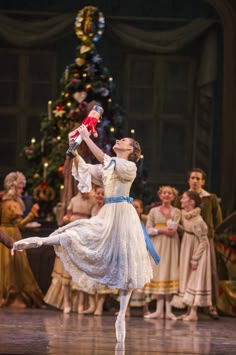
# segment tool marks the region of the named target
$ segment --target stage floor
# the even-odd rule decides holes
[[[124,349],[119,348],[116,343],[114,326],[115,316],[106,313],[101,317],[79,315],[75,313],[64,315],[62,312],[48,309],[28,309],[24,310],[0,309],[0,354],[53,354],[57,355],[86,354],[104,355],[113,354],[122,355],[143,354],[156,354],[160,355],[173,354],[225,354],[236,354],[236,318],[222,317],[217,321],[211,320],[208,316],[201,314],[199,322],[193,322],[154,320],[145,320],[140,316],[132,316],[127,319],[127,335]]]

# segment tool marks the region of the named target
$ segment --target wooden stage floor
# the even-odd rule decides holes
[[[140,316],[133,316],[127,319],[127,335],[124,349],[119,348],[116,343],[114,326],[115,316],[106,313],[101,317],[79,315],[75,313],[64,315],[62,312],[48,309],[28,309],[22,310],[0,309],[0,354],[42,354],[69,355],[73,354],[126,355],[135,354],[139,355],[152,354],[164,355],[169,354],[221,354],[227,355],[236,354],[236,318],[222,317],[217,321],[211,320],[208,316],[201,314],[199,322],[193,322],[154,320],[145,320]]]

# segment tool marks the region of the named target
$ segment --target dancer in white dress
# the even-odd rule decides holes
[[[136,175],[137,168],[135,162],[139,159],[141,152],[139,144],[131,138],[118,139],[113,147],[116,157],[109,157],[91,140],[87,128],[83,125],[79,127],[81,137],[93,154],[101,164],[94,165],[86,164],[78,154],[74,157],[73,175],[79,182],[79,188],[81,192],[90,191],[92,182],[98,185],[103,185],[105,193],[105,204],[96,216],[89,219],[79,220],[68,224],[58,229],[46,238],[29,238],[14,244],[13,249],[18,250],[47,245],[54,245],[57,254],[63,262],[65,267],[71,275],[74,281],[82,287],[86,287],[88,292],[101,286],[106,285],[110,288],[120,289],[120,310],[116,322],[116,336],[118,342],[123,342],[125,338],[125,312],[133,289],[142,287],[152,279],[152,269],[140,221],[129,196],[129,192]]]

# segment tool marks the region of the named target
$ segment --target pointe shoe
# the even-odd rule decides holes
[[[67,314],[71,312],[71,307],[70,306],[66,306],[65,308],[64,306],[63,313],[66,314]]]
[[[170,313],[166,313],[165,318],[165,319],[170,320],[176,320],[179,318],[172,313],[171,311]]]
[[[79,305],[78,308],[78,314],[82,314],[84,309],[83,310],[83,305]]]
[[[37,248],[43,245],[41,238],[37,237],[30,237],[32,238],[23,239],[18,241],[13,244],[13,251],[16,250],[21,250],[33,248]]]
[[[163,312],[156,312],[158,311],[144,315],[144,318],[147,319],[163,319],[164,317],[164,316]]]
[[[121,343],[117,342],[115,346],[115,355],[125,355],[125,343]]]
[[[217,311],[215,306],[211,306],[210,308],[209,306],[209,311],[208,313],[211,318],[215,320],[219,320],[219,315]]]
[[[11,303],[9,305],[10,308],[14,308],[25,309],[27,307],[25,303],[22,301],[18,299],[16,299]]]
[[[196,315],[192,315],[190,314],[182,318],[183,321],[197,321],[198,320],[198,316]]]
[[[115,324],[116,334],[116,338],[118,343],[123,343],[125,340],[126,332],[126,328],[125,317],[123,318],[118,316],[116,321]]]
[[[182,319],[186,317],[190,314],[188,313],[186,313],[184,314],[183,314],[177,317],[178,320],[184,320]]]
[[[125,317],[130,317],[131,313],[130,315],[130,311],[131,310],[127,309],[125,315]],[[117,311],[116,313],[115,311],[115,316],[118,316],[119,315],[119,311]]]
[[[95,310],[94,315],[97,316],[102,316],[103,312],[103,310]]]
[[[89,315],[94,313],[94,308],[89,308],[80,312],[82,314]]]
[[[148,311],[143,313],[143,317],[144,317],[150,314],[150,312]]]

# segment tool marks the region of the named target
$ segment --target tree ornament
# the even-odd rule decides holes
[[[57,170],[59,177],[63,179],[64,177],[64,166],[62,165],[58,167]]]
[[[98,63],[102,62],[102,59],[100,55],[99,54],[95,54],[94,56],[93,54],[92,61],[94,63]]]
[[[77,57],[75,61],[77,65],[81,67],[82,66],[84,65],[85,61],[85,59],[80,57],[78,57],[78,59]]]
[[[41,182],[37,187],[33,189],[33,198],[37,201],[50,201],[54,200],[55,196],[55,190],[51,187],[46,184],[46,182]]]
[[[111,92],[107,89],[103,87],[103,89],[102,87],[100,91],[102,96],[105,97],[109,95],[110,93]]]
[[[64,109],[63,105],[61,104],[59,104],[53,112],[55,117],[62,117],[66,112]]]
[[[84,44],[86,45],[82,45],[80,49],[80,53],[83,54],[89,52],[91,48],[89,45],[90,44]]]
[[[84,42],[88,40],[90,40],[93,42],[98,42],[101,37],[102,36],[105,24],[105,19],[102,12],[99,11],[96,7],[92,6],[87,6],[83,8],[83,9],[79,11],[75,20],[75,30],[76,36]]]
[[[79,92],[80,91],[76,92],[73,94],[74,99],[79,103],[83,102],[86,98],[87,96],[87,92],[85,91],[81,91]]]

